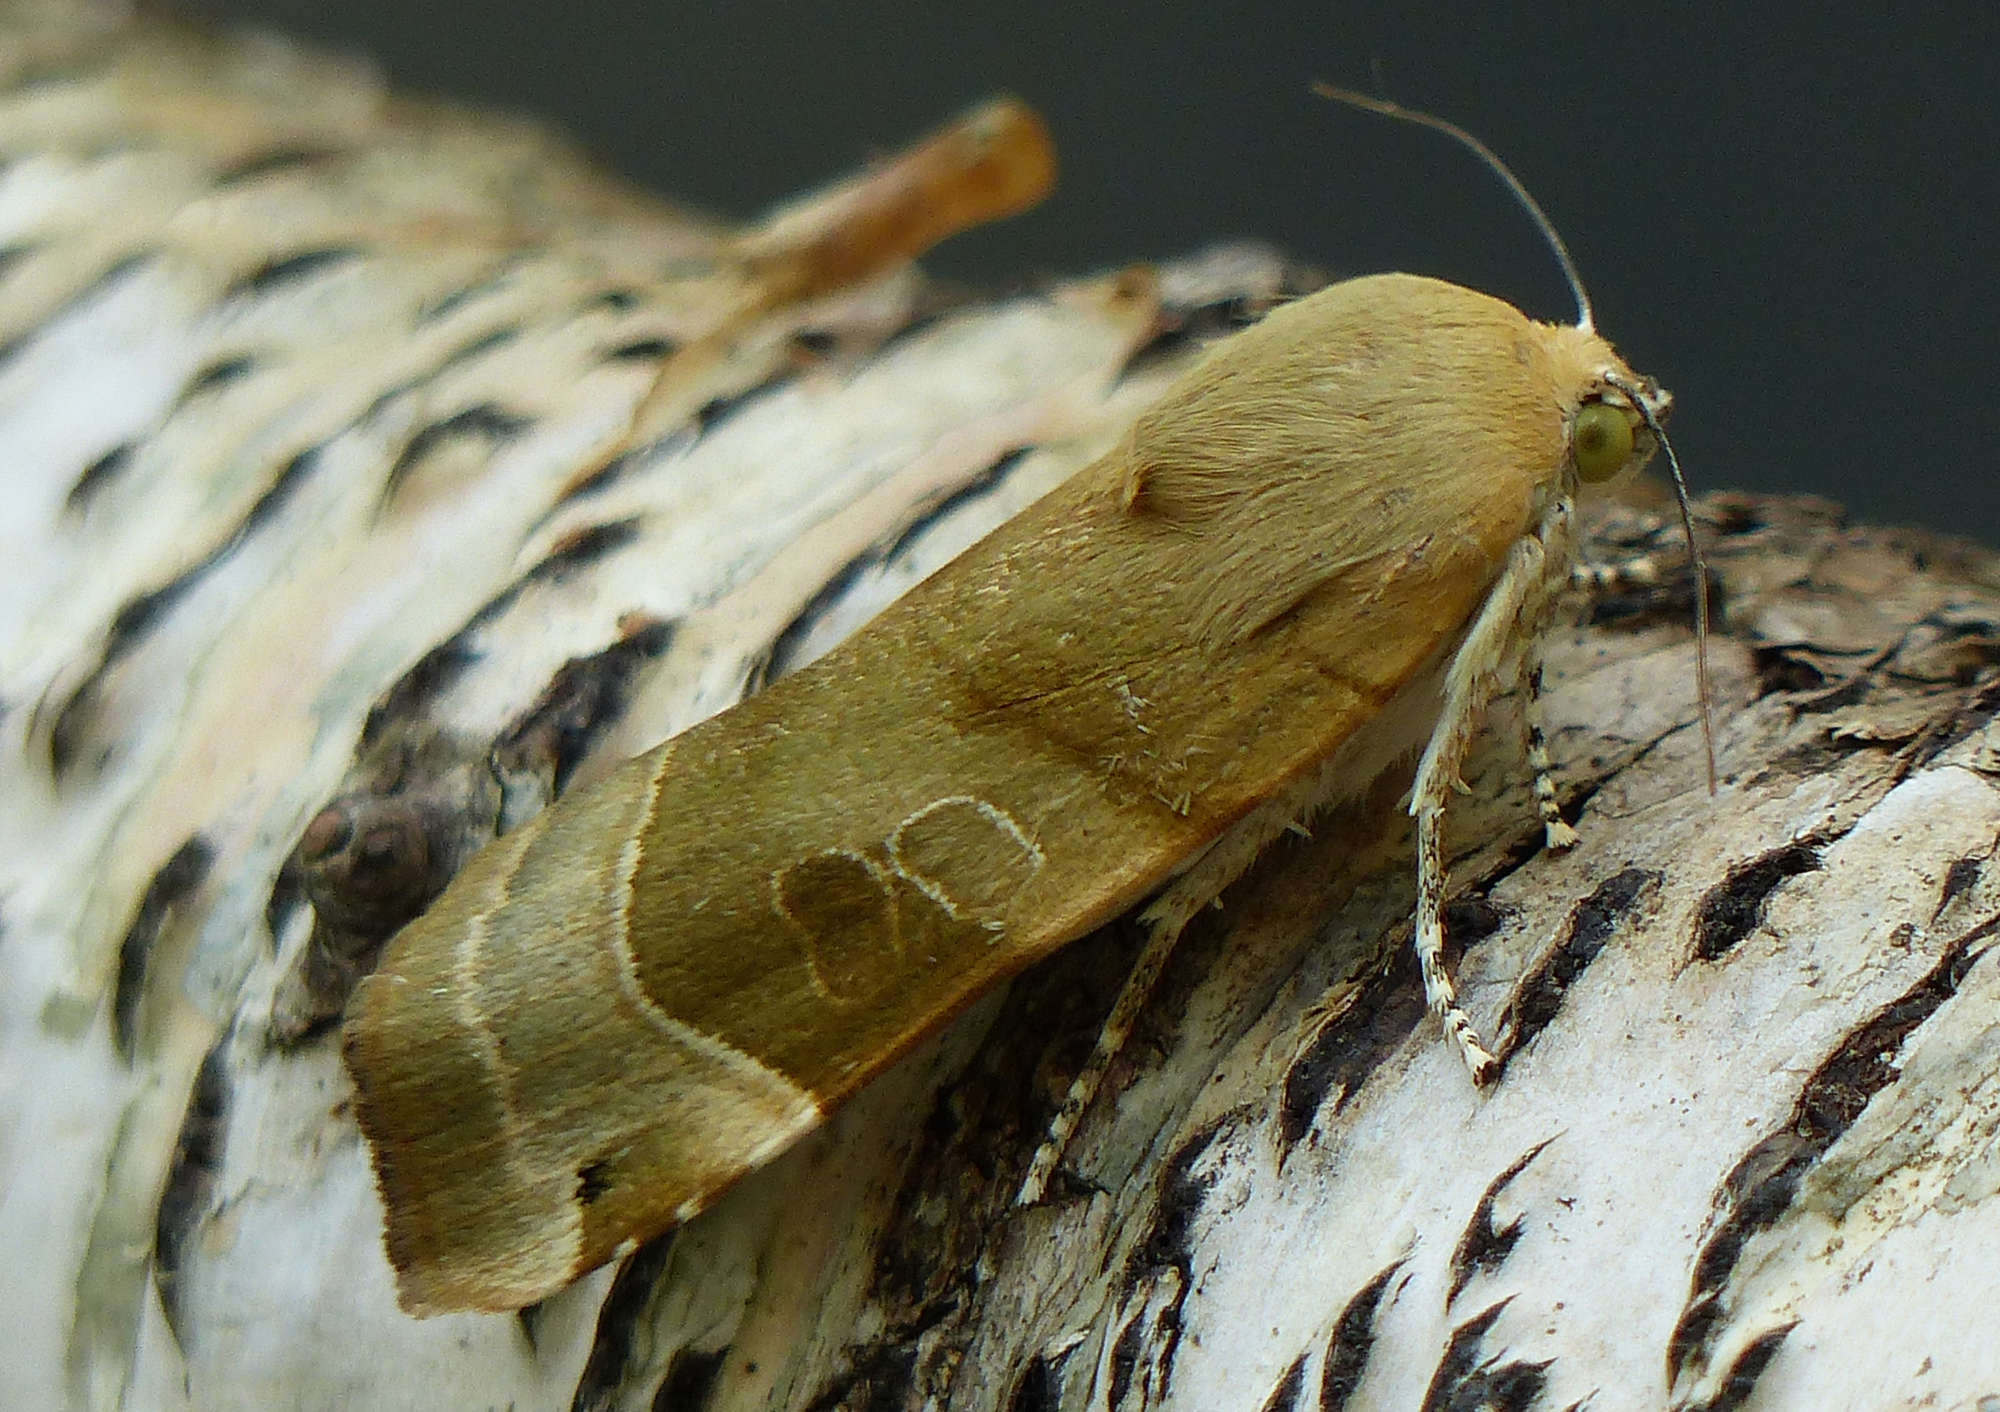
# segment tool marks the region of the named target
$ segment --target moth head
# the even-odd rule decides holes
[[[1543,325],[1584,368],[1597,367],[1566,426],[1568,452],[1563,469],[1563,489],[1602,484],[1643,465],[1658,451],[1664,451],[1678,504],[1696,588],[1697,681],[1711,795],[1717,790],[1717,779],[1706,656],[1708,630],[1707,571],[1701,557],[1685,480],[1661,422],[1672,402],[1668,393],[1650,380],[1633,375],[1596,335],[1591,303],[1576,266],[1558,231],[1518,177],[1477,136],[1444,119],[1354,90],[1316,82],[1315,91],[1342,104],[1441,132],[1472,153],[1502,182],[1541,233],[1571,289],[1576,303],[1577,322],[1565,330]]]
[[[1569,419],[1567,435],[1570,462],[1578,480],[1587,485],[1601,485],[1648,463],[1666,439],[1661,423],[1672,402],[1671,395],[1650,380],[1631,378],[1620,371],[1604,370]]]
[[[1651,380],[1632,376],[1620,368],[1601,371],[1599,390],[1583,399],[1569,424],[1570,459],[1578,479],[1587,483],[1611,480],[1627,466],[1640,467],[1657,451],[1664,451],[1679,510],[1694,582],[1697,686],[1710,794],[1718,789],[1707,664],[1708,612],[1707,571],[1701,555],[1687,488],[1676,454],[1661,422],[1671,405],[1671,396]]]

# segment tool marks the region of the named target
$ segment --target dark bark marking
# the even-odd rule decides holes
[[[1508,911],[1485,895],[1483,889],[1492,884],[1483,880],[1479,890],[1463,893],[1446,904],[1443,920],[1448,943],[1460,957],[1472,948],[1495,934],[1507,921]]]
[[[390,687],[369,711],[362,728],[360,743],[364,748],[380,737],[391,724],[417,717],[425,713],[433,701],[461,677],[481,656],[460,633],[429,649]]]
[[[288,460],[252,506],[239,526],[202,568],[207,569],[237,548],[249,535],[276,516],[285,506],[307,476],[315,469],[325,443],[320,443],[302,450]]]
[[[203,884],[213,860],[213,847],[198,833],[188,838],[154,873],[121,940],[111,1014],[112,1041],[119,1055],[129,1063],[136,1049],[139,1012],[145,992],[153,948],[172,908]]]
[[[525,255],[526,251],[519,251],[502,260],[485,275],[441,296],[430,305],[417,312],[413,326],[419,327],[436,322],[456,312],[462,307],[500,287]]]
[[[877,552],[869,550],[854,557],[833,572],[805,604],[773,638],[768,648],[759,656],[746,685],[745,695],[753,694],[795,668],[801,655],[804,643],[816,627],[855,587],[865,574],[879,565],[882,560]]]
[[[676,342],[663,336],[653,336],[630,341],[605,350],[600,356],[604,363],[637,362],[662,362],[674,355],[680,347]]]
[[[1031,1358],[1011,1392],[1005,1405],[1008,1412],[1056,1412],[1060,1405],[1060,1389],[1055,1372],[1045,1356],[1038,1354]]]
[[[1796,1320],[1772,1329],[1759,1336],[1744,1348],[1733,1361],[1716,1396],[1703,1404],[1682,1404],[1681,1412],[1734,1412],[1747,1402],[1757,1382],[1781,1349],[1796,1325]]]
[[[708,1405],[727,1355],[727,1350],[708,1352],[684,1348],[674,1354],[650,1405],[651,1412],[697,1412]]]
[[[1813,691],[1825,686],[1830,679],[1818,664],[1800,654],[1790,645],[1761,645],[1753,648],[1752,657],[1756,698]]]
[[[212,392],[239,380],[257,368],[259,361],[255,355],[241,354],[211,362],[195,372],[183,387],[176,401],[176,410],[183,408],[192,400],[204,394]]]
[[[1179,1272],[1185,1282],[1192,1276],[1190,1234],[1194,1219],[1215,1182],[1215,1176],[1194,1170],[1231,1121],[1229,1114],[1212,1120],[1192,1134],[1162,1162],[1158,1181],[1159,1199],[1146,1231],[1135,1243],[1126,1261],[1122,1281],[1129,1287],[1137,1284],[1149,1275],[1170,1269]]]
[[[335,149],[326,147],[294,146],[281,146],[269,149],[218,169],[211,179],[212,188],[219,190],[234,185],[246,183],[266,176],[327,162],[340,155]]]
[[[2000,929],[2000,920],[1988,921],[1951,943],[1924,978],[1861,1022],[1805,1082],[1786,1122],[1752,1147],[1723,1180],[1714,1203],[1719,1214],[1692,1267],[1689,1294],[1667,1346],[1667,1367],[1676,1382],[1713,1347],[1727,1313],[1722,1295],[1749,1240],[1788,1215],[1806,1175],[1881,1091],[1901,1076],[1894,1057],[1907,1037],[1954,995],[1968,967],[1971,948]]]
[[[918,1401],[913,1395],[918,1369],[914,1334],[867,1349],[855,1357],[851,1370],[806,1406],[808,1412],[904,1412]]]
[[[691,419],[695,437],[705,436],[749,405],[780,391],[793,381],[795,374],[790,371],[780,371],[753,385],[737,392],[712,398],[698,408]]]
[[[598,292],[585,299],[578,307],[579,314],[599,309],[615,312],[625,312],[637,306],[641,297],[638,291],[628,288],[610,288]]]
[[[1750,497],[1725,493],[1704,497],[1703,506],[1714,534],[1721,537],[1735,537],[1755,533],[1768,525],[1763,506]],[[1845,522],[1844,512],[1838,512],[1830,528],[1837,528]]]
[[[124,442],[110,449],[98,457],[80,473],[65,497],[64,512],[74,515],[80,514],[87,509],[90,501],[128,466],[134,453],[134,446],[129,442]]]
[[[599,1312],[586,1361],[571,1399],[571,1412],[607,1412],[616,1405],[630,1368],[637,1333],[673,1249],[675,1232],[670,1231],[641,1245],[619,1268]]]
[[[51,773],[60,779],[75,762],[89,732],[104,678],[113,664],[133,649],[201,579],[242,545],[257,528],[277,514],[316,464],[318,446],[297,453],[278,472],[235,528],[202,558],[159,587],[138,594],[121,606],[108,625],[97,663],[59,709],[51,727],[49,747]]]
[[[608,1159],[599,1159],[587,1162],[578,1169],[574,1199],[577,1204],[588,1207],[603,1197],[610,1188],[610,1163]]]
[[[560,583],[578,571],[626,546],[639,536],[642,520],[635,516],[580,528],[564,536],[544,558],[523,575],[521,583]]]
[[[889,563],[908,548],[917,537],[964,506],[992,492],[1033,448],[1017,447],[1007,451],[948,493],[917,509],[912,519],[890,539],[861,551],[836,570],[775,636],[752,673],[745,695],[754,693],[798,666],[804,645],[821,622],[852,592],[865,575]]]
[[[1454,1329],[1421,1404],[1422,1412],[1457,1412],[1461,1409],[1504,1409],[1508,1412],[1531,1407],[1545,1386],[1545,1363],[1482,1364],[1480,1345],[1511,1300],[1511,1295],[1491,1305]]]
[[[1416,963],[1407,925],[1387,940],[1394,952],[1385,972],[1373,979],[1338,1022],[1326,1025],[1308,1042],[1286,1072],[1279,1108],[1278,1142],[1281,1160],[1310,1130],[1331,1094],[1343,1096],[1356,1090],[1426,1017]],[[1448,950],[1457,956],[1491,935],[1505,922],[1506,912],[1478,891],[1468,891],[1446,904],[1444,919]]]
[[[1820,869],[1824,839],[1808,838],[1794,841],[1731,869],[1722,882],[1709,889],[1697,904],[1691,952],[1695,960],[1716,961],[1745,939],[1762,924],[1768,899],[1787,879]]]
[[[414,470],[444,445],[455,440],[483,439],[493,443],[504,443],[533,425],[533,419],[511,412],[492,403],[479,403],[432,422],[421,428],[410,437],[386,474],[379,495],[381,504],[387,504]]]
[[[1304,1387],[1304,1380],[1306,1355],[1302,1353],[1290,1364],[1261,1407],[1260,1412],[1296,1412]]]
[[[71,316],[91,301],[103,295],[110,287],[134,273],[157,255],[158,251],[142,250],[117,259],[46,315],[39,323],[28,326],[0,344],[0,368],[16,356],[45,330]]]
[[[1971,890],[1977,883],[1987,860],[1986,856],[1969,856],[1954,860],[1949,867],[1942,885],[1939,900],[1931,915],[1933,923],[1955,901]]]
[[[160,587],[143,592],[125,602],[114,614],[107,628],[105,641],[101,650],[101,665],[108,665],[127,654],[166,614],[192,586],[199,574],[208,567],[208,560],[184,572]]]
[[[229,1040],[227,1036],[207,1052],[196,1074],[156,1212],[152,1271],[165,1319],[177,1342],[185,1351],[187,1332],[181,1327],[178,1278],[188,1243],[209,1211],[214,1185],[222,1163],[230,1095],[226,1057]]]
[[[1225,337],[1259,321],[1274,301],[1247,293],[1235,293],[1201,303],[1162,310],[1161,327],[1127,356],[1116,377],[1122,382],[1165,361],[1178,360],[1191,345],[1207,343]]]
[[[729,1354],[725,1347],[708,1354],[697,1348],[682,1348],[666,1366],[666,1374],[652,1395],[652,1412],[697,1412],[706,1407],[716,1388],[716,1378],[722,1375],[722,1365]]]
[[[1231,1121],[1226,1113],[1197,1130],[1163,1161],[1158,1181],[1159,1199],[1145,1233],[1135,1242],[1123,1268],[1122,1283],[1126,1289],[1150,1288],[1155,1279],[1170,1272],[1175,1280],[1175,1296],[1156,1311],[1151,1328],[1147,1328],[1143,1304],[1120,1332],[1113,1346],[1109,1407],[1121,1406],[1141,1350],[1157,1344],[1162,1391],[1170,1381],[1181,1329],[1181,1305],[1194,1286],[1190,1234],[1193,1222],[1216,1178],[1194,1170]]]
[[[1522,1232],[1522,1217],[1518,1216],[1501,1228],[1493,1225],[1493,1208],[1498,1197],[1533,1161],[1547,1147],[1551,1137],[1531,1147],[1492,1180],[1479,1198],[1449,1262],[1450,1282],[1445,1302],[1447,1306],[1454,1302],[1474,1275],[1496,1269],[1512,1254]]]
[[[1607,879],[1571,910],[1562,938],[1516,984],[1499,1021],[1499,1057],[1504,1065],[1514,1053],[1527,1046],[1555,1017],[1568,990],[1602,951],[1621,923],[1660,880],[1660,873],[1632,866]]]
[[[1869,657],[1854,653],[1847,655],[1856,662],[1854,674],[1836,681],[1823,690],[1803,696],[1789,704],[1795,716],[1831,713],[1859,705],[1867,700],[1876,688],[1870,673],[1872,668],[1879,665],[1880,654]],[[1830,663],[1837,654],[1820,653],[1820,660]]]
[[[1107,1408],[1118,1409],[1126,1405],[1140,1361],[1150,1347],[1160,1349],[1157,1359],[1161,1382],[1157,1392],[1165,1397],[1171,1382],[1171,1373],[1181,1331],[1181,1305],[1188,1291],[1188,1282],[1183,1274],[1176,1297],[1155,1310],[1149,1325],[1144,1306],[1137,1310],[1121,1329],[1112,1346],[1106,1404]]]
[[[641,461],[641,453],[628,451],[617,454],[566,487],[551,507],[551,512],[578,499],[595,493],[618,481]]]
[[[1143,1348],[1144,1337],[1142,1310],[1133,1314],[1119,1331],[1113,1343],[1109,1363],[1109,1376],[1106,1406],[1115,1410],[1122,1406],[1130,1389],[1133,1373]]]
[[[224,291],[223,300],[262,297],[286,285],[300,282],[359,258],[362,252],[357,247],[331,246],[301,251],[269,260],[233,283]]]
[[[1178,359],[1191,344],[1205,345],[1260,321],[1271,308],[1324,287],[1329,282],[1322,271],[1287,260],[1281,266],[1275,288],[1270,291],[1238,291],[1194,303],[1180,302],[1163,305],[1158,314],[1158,330],[1129,354],[1117,372],[1117,381],[1122,382],[1164,361]]]
[[[1317,1404],[1318,1412],[1343,1412],[1355,1394],[1376,1342],[1375,1322],[1384,1297],[1393,1279],[1401,1272],[1404,1262],[1398,1261],[1384,1268],[1347,1301],[1329,1336],[1322,1362]]]
[[[355,424],[365,424],[379,417],[399,400],[434,380],[435,369],[428,372],[411,375],[387,385],[372,398],[368,406],[355,420]]]
[[[287,919],[295,909],[306,901],[302,871],[295,852],[288,854],[281,866],[262,910],[267,933],[275,944]]]
[[[444,356],[432,371],[431,377],[444,370],[473,360],[486,353],[515,341],[522,331],[518,325],[503,324],[473,338]]]
[[[1515,1360],[1476,1370],[1453,1388],[1447,1403],[1441,1404],[1455,1412],[1529,1412],[1541,1403],[1548,1386],[1547,1370],[1554,1360],[1547,1359],[1539,1361]]]
[[[1420,999],[1409,984],[1415,969],[1399,955],[1390,972],[1370,982],[1339,1021],[1320,1028],[1286,1071],[1279,1106],[1278,1144],[1281,1160],[1309,1133],[1331,1094],[1343,1099],[1358,1088],[1391,1051],[1404,1042],[1426,1013]],[[1409,951],[1406,938],[1399,951]]]
[[[919,313],[888,334],[876,347],[874,357],[878,361],[902,344],[913,340],[936,328],[943,320],[949,308],[940,307]]]
[[[233,531],[209,553],[167,583],[129,599],[113,616],[100,657],[98,672],[130,651],[198,580],[242,544],[249,535],[278,512],[317,462],[318,446],[297,453],[281,467]]]
[[[495,743],[494,756],[503,774],[510,769],[549,770],[556,791],[561,792],[573,770],[607,726],[622,716],[642,669],[665,653],[673,638],[673,624],[660,620],[645,620],[629,628],[624,637],[597,653],[569,660],[558,670],[535,705]]]
[[[1984,729],[2000,711],[2000,680],[1995,680],[1974,693],[1970,700],[1944,718],[1935,720],[1903,751],[1903,776],[1929,765],[1939,756],[1975,732]]]
[[[897,559],[923,534],[964,507],[991,494],[1035,448],[1026,445],[1009,448],[957,486],[930,503],[920,506],[910,522],[879,549],[879,560],[884,563]]]

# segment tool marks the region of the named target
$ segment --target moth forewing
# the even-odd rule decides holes
[[[1428,738],[1430,785],[1452,781],[1473,714],[1519,660],[1566,548],[1555,533],[1578,482],[1570,428],[1611,377],[1637,380],[1592,333],[1533,323],[1504,302],[1435,280],[1391,274],[1332,285],[1221,343],[1139,420],[1125,442],[967,551],[826,657],[633,762],[479,854],[430,911],[399,934],[359,996],[345,1036],[362,1128],[373,1144],[402,1302],[414,1313],[519,1307],[698,1210],[986,989],[1149,896],[1174,917],[1210,899],[1298,814],[1363,789],[1400,753]]]

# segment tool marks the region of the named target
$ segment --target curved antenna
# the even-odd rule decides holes
[[[1534,223],[1556,257],[1577,305],[1579,329],[1595,331],[1592,306],[1579,272],[1565,244],[1551,220],[1508,166],[1476,136],[1446,119],[1381,98],[1316,80],[1312,86],[1314,94],[1368,112],[1426,127],[1450,137],[1478,157],[1484,165],[1504,182],[1517,202]]]
[[[1698,546],[1689,495],[1676,455],[1663,427],[1638,387],[1615,375],[1605,375],[1605,382],[1626,396],[1666,455],[1678,503],[1695,583],[1695,599],[1698,701],[1706,757],[1708,790],[1711,795],[1718,793],[1718,778],[1712,718],[1707,649],[1710,623],[1706,567]]]

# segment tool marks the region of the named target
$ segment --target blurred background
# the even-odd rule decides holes
[[[1929,524],[2000,544],[2000,398],[1993,389],[2000,284],[1986,264],[2000,207],[2000,8],[1990,4],[1563,7],[1365,3],[950,4],[757,0],[703,5],[643,0],[494,0],[417,6],[402,0],[189,0],[196,14],[262,25],[376,59],[399,86],[544,116],[636,182],[738,218],[904,142],[986,92],[1016,91],[1050,120],[1063,164],[1059,194],[1036,213],[953,242],[925,262],[933,271],[999,288],[1250,235],[1341,274],[1396,268],[1441,276],[1506,297],[1541,318],[1573,317],[1551,260],[1499,186],[1450,143],[1312,98],[1314,77],[1382,93],[1465,124],[1510,162],[1565,234],[1595,299],[1600,330],[1677,395],[1674,441],[1697,490],[1728,486],[1830,494],[1873,521]]]

